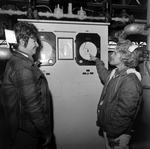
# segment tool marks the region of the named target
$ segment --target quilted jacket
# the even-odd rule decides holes
[[[3,94],[3,105],[5,112],[6,117],[6,121],[8,126],[11,138],[13,138],[18,128],[20,128],[29,133],[35,137],[37,137],[41,136],[45,138],[50,137],[51,133],[50,112],[50,92],[49,90],[47,81],[44,75],[41,71],[34,63],[31,57],[29,57],[25,54],[21,54],[21,52],[15,52],[14,54],[8,62],[5,70],[4,77],[2,82]]]
[[[140,73],[139,73],[134,69],[126,68],[122,70],[114,77],[110,78],[111,72],[106,69],[103,62],[98,59],[96,61],[96,65],[97,71],[99,75],[100,80],[104,83],[103,91],[102,91],[100,100],[98,106],[98,112],[97,110],[98,116],[98,120],[100,124],[100,128],[101,126],[104,132],[105,131],[109,137],[114,138],[118,137],[122,134],[130,134],[132,129],[133,123],[136,116],[140,107],[142,98],[141,99],[142,93],[142,87],[140,79]]]

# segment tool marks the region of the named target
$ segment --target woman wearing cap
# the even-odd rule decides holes
[[[103,62],[97,58],[90,54],[90,60],[96,61],[96,66],[98,74],[100,79],[104,85],[100,100],[98,104],[97,113],[97,126],[102,129],[106,144],[107,149],[129,149],[129,142],[131,138],[131,133],[133,124],[141,103],[142,88],[141,81],[141,77],[140,73],[136,71],[135,67],[138,65],[138,61],[140,54],[136,46],[132,44],[130,40],[125,40],[118,43],[114,51],[111,56],[110,64],[117,67],[110,72],[106,69]]]

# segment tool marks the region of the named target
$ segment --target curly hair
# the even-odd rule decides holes
[[[18,48],[20,39],[23,39],[25,43],[24,47],[25,46],[26,48],[29,38],[33,38],[37,40],[38,38],[38,30],[34,25],[24,21],[25,22],[18,22],[18,23],[14,25],[14,29],[16,37],[17,43],[15,46],[15,48]]]
[[[121,52],[121,61],[124,62],[125,66],[132,68],[134,68],[138,65],[141,53],[138,49],[137,47],[133,52],[128,51],[130,50],[128,49],[133,45],[131,41],[129,40],[123,40],[125,41],[118,42],[116,48],[116,49],[120,54]]]

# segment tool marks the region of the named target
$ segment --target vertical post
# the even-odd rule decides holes
[[[126,5],[126,0],[122,0],[122,5]]]
[[[147,24],[150,24],[150,0],[147,0]],[[149,50],[150,52],[150,34],[148,34],[147,37],[147,50]]]
[[[126,9],[122,9],[122,17],[125,18],[127,17],[127,14]],[[126,0],[122,0],[122,5],[126,5]]]
[[[144,100],[142,107],[143,105],[142,109],[143,109],[141,114],[141,118],[139,119],[143,120],[140,122],[144,123],[143,122],[148,125],[148,130],[145,130],[148,132],[144,132],[146,136],[150,135],[149,133],[150,131],[150,118],[149,116],[150,110],[149,106],[150,108],[150,98],[149,100],[150,94],[150,76],[148,72],[149,72],[150,68],[150,58],[148,61],[144,61],[142,65],[141,66],[142,81],[143,89],[143,102]],[[147,24],[150,24],[150,0],[147,0]],[[147,45],[146,47],[149,52],[150,50],[150,34],[148,34],[147,37]],[[140,133],[139,135],[141,135]]]

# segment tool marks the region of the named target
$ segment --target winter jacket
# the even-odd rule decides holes
[[[142,87],[140,79],[140,73],[138,73],[135,69],[127,68],[124,69],[117,73],[117,75],[113,76],[111,72],[108,71],[105,67],[103,62],[98,59],[96,61],[96,65],[97,71],[99,75],[100,80],[104,83],[104,86],[102,91],[100,100],[98,106],[98,125],[106,132],[109,137],[114,138],[118,137],[122,134],[130,134],[131,132],[133,123],[139,109],[141,103],[142,97],[141,99],[142,93]]]
[[[15,52],[14,54],[8,62],[5,70],[4,77],[2,82],[3,94],[3,105],[6,117],[6,120],[10,134],[11,139],[15,136],[16,131],[20,128],[25,131],[31,134],[32,136],[37,137],[41,136],[45,138],[50,137],[51,135],[50,111],[50,101],[51,99],[47,81],[44,75],[41,71],[34,63],[32,59],[27,55],[20,52]]]

